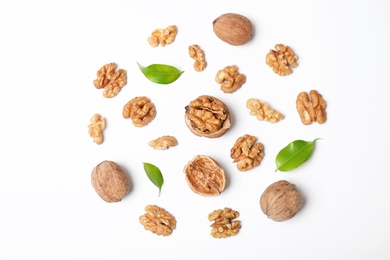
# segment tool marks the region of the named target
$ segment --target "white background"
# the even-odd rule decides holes
[[[1,162],[0,181],[0,259],[161,259],[372,259],[381,260],[390,259],[390,174],[388,168],[389,114],[390,2],[385,0],[355,1],[206,1],[93,1],[0,0],[0,139]],[[213,95],[228,104],[233,118],[233,127],[223,136],[215,140],[194,136],[184,124],[184,107],[198,95]],[[192,192],[184,180],[183,166],[198,153],[212,156],[226,171],[228,182],[226,189],[220,196],[205,198]],[[296,184],[304,197],[304,206],[294,218],[280,223],[268,219],[260,210],[259,197],[267,186],[281,178]],[[132,182],[131,193],[119,203],[109,204],[100,199],[91,185],[90,177],[93,167],[104,160],[114,160],[122,166]],[[252,42],[240,47],[230,46],[219,40],[212,31],[212,21],[225,12],[241,13],[254,23],[255,33]],[[277,151],[295,139],[311,140],[320,137],[313,155],[306,164],[291,173],[274,172]],[[245,134],[255,135],[265,148],[265,156],[260,166],[244,173],[238,171],[230,156],[230,149],[238,137]],[[305,126],[301,123],[294,105],[298,92],[317,89],[328,103],[326,124]],[[97,70],[108,62],[115,62],[128,73],[128,83],[116,97],[107,100],[93,85]],[[237,236],[224,239],[215,239],[210,236],[208,213],[224,206],[240,211],[242,228]],[[162,237],[145,230],[138,220],[148,204],[156,204],[172,213],[177,220],[177,227],[170,237]],[[148,96],[157,107],[157,117],[145,128],[137,128],[121,116],[123,105],[139,94]],[[279,77],[265,63],[265,55],[278,43],[289,45],[299,57],[299,65],[289,77]],[[170,64],[186,72],[171,85],[159,85],[148,81],[138,69],[137,62],[145,66],[154,63]],[[247,83],[234,94],[224,94],[214,80],[216,72],[226,66],[234,64],[247,76]],[[262,99],[287,117],[276,125],[259,121],[250,114],[244,103],[251,97]],[[154,29],[166,27],[173,24],[179,28],[175,43],[165,47],[151,48],[146,39]],[[89,118],[98,112],[107,119],[104,144],[96,145],[88,135]],[[141,162],[151,162],[161,168],[165,181],[160,197],[157,189],[146,177]],[[208,68],[200,73],[194,71],[187,49],[190,44],[198,44],[205,51]],[[153,150],[147,142],[165,134],[176,136],[180,144],[166,151]]]

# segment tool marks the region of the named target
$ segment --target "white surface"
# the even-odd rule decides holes
[[[0,0],[0,7],[0,88],[1,141],[0,202],[0,259],[158,259],[362,259],[390,260],[390,177],[388,169],[389,123],[389,107],[388,103],[390,43],[390,1],[220,1],[194,2],[166,0],[162,1],[20,1]],[[193,136],[184,124],[184,106],[201,94],[211,94],[223,100],[231,109],[234,125],[222,138],[210,139]],[[194,194],[186,184],[182,168],[196,154],[206,154],[214,158],[225,168],[229,181],[227,189],[219,197],[205,198]],[[267,219],[258,206],[260,195],[270,183],[284,178],[296,184],[304,196],[305,205],[293,219],[280,223]],[[95,165],[105,159],[117,161],[130,176],[133,184],[131,192],[121,203],[111,204],[103,202],[94,191],[90,182],[90,172]],[[256,31],[254,39],[247,45],[239,47],[227,46],[212,33],[212,21],[224,12],[242,13],[252,20]],[[274,159],[278,151],[291,141],[298,139],[312,140],[321,137],[309,162],[295,171],[288,173],[274,172]],[[230,148],[238,137],[246,133],[254,135],[264,144],[266,154],[260,166],[245,173],[238,172],[230,157]],[[317,89],[328,103],[328,121],[323,125],[303,126],[294,107],[298,92]],[[107,62],[115,62],[128,72],[128,83],[116,98],[106,99],[92,84],[97,70]],[[177,219],[177,228],[170,237],[159,237],[143,229],[138,220],[147,204],[157,204],[172,213]],[[222,240],[212,239],[207,213],[226,206],[241,212],[242,229],[237,236]],[[137,95],[147,95],[157,107],[157,117],[147,126],[139,130],[121,116],[122,106]],[[277,43],[289,44],[299,57],[299,65],[289,77],[278,77],[265,63],[265,55]],[[186,71],[174,84],[164,86],[151,83],[139,71],[136,62],[142,64],[165,63]],[[247,77],[247,83],[234,94],[224,94],[213,80],[217,70],[235,63]],[[263,99],[286,116],[285,120],[273,125],[250,116],[244,102],[251,97]],[[151,48],[146,39],[152,31],[172,24],[178,25],[178,34],[174,44],[162,48]],[[104,143],[99,146],[92,142],[87,127],[93,113],[101,113],[107,120]],[[187,52],[188,45],[197,43],[205,50],[208,67],[202,74],[195,72]],[[161,195],[147,178],[141,166],[144,161],[155,164],[162,170],[165,180]],[[166,134],[175,135],[179,141],[179,145],[166,151],[154,151],[147,145],[147,141]]]

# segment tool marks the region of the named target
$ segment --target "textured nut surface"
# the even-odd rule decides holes
[[[206,68],[207,64],[206,59],[205,61],[205,56],[204,52],[198,45],[194,44],[190,46],[189,47],[189,54],[191,58],[195,60],[194,64],[193,65],[194,69],[199,72],[204,70]]]
[[[299,114],[301,120],[303,124],[308,125],[314,122],[321,124],[325,123],[327,118],[326,109],[327,106],[321,94],[320,94],[315,90],[310,90],[310,101],[309,96],[306,92],[301,92],[297,97],[296,104],[296,108]]]
[[[175,39],[177,32],[177,28],[175,25],[171,25],[164,29],[157,29],[152,32],[150,37],[148,37],[148,42],[152,47],[156,47],[160,45],[163,47],[172,43]]]
[[[253,35],[253,26],[250,20],[246,17],[242,15],[233,13],[227,13],[220,16],[213,21],[213,30],[217,37],[223,41],[231,45],[237,46],[245,44],[251,40]]]
[[[205,155],[197,155],[191,160],[186,164],[184,168],[185,178],[191,190],[200,195],[205,196],[215,196],[220,194],[225,188],[226,180],[225,173],[222,167],[220,167],[216,161],[210,157]]]
[[[119,202],[129,193],[130,189],[129,181],[126,175],[121,168],[116,162],[110,161],[103,161],[94,168],[91,175],[91,181],[94,188],[97,193],[104,201],[109,202]]]
[[[187,126],[191,132],[198,136],[202,136],[210,138],[216,138],[221,136],[230,128],[231,124],[231,116],[228,107],[220,100],[212,96],[203,95],[190,102],[190,104],[185,107],[185,121]]]
[[[225,93],[232,93],[242,87],[242,85],[246,83],[246,76],[243,74],[238,73],[238,68],[235,64],[231,66],[227,66],[223,69],[218,71],[215,78],[215,81],[221,85],[220,89]]]
[[[156,114],[156,110],[155,106],[151,101],[150,99],[144,96],[139,96],[141,97],[136,97],[131,100],[127,103],[125,105],[123,109],[123,117],[127,119],[127,117],[131,119],[134,126],[138,127],[142,127],[147,125],[148,124],[155,118]]]
[[[176,138],[173,136],[165,135],[149,142],[148,144],[154,149],[161,150],[165,150],[171,147],[176,146],[177,146],[178,142]]]
[[[290,74],[292,73],[292,69],[290,68],[295,68],[298,66],[297,62],[296,62],[298,58],[289,46],[286,46],[282,44],[276,44],[275,47],[276,50],[270,50],[266,57],[266,64],[272,68],[275,73],[281,76],[285,76]]]
[[[155,205],[149,205],[145,207],[146,213],[138,218],[139,220],[146,230],[148,230],[157,235],[169,236],[176,227],[176,221],[174,217],[168,212],[166,210]]]
[[[231,158],[234,159],[233,163],[236,163],[237,169],[242,172],[249,170],[259,165],[262,160],[264,156],[264,146],[260,143],[256,143],[256,137],[247,134],[238,138],[234,145],[231,149],[230,154]]]
[[[246,105],[247,108],[250,109],[250,114],[256,116],[258,120],[263,121],[267,121],[273,123],[275,123],[285,118],[284,115],[273,109],[269,107],[269,105],[263,101],[258,99],[252,98],[251,98],[247,100]]]
[[[89,126],[88,124],[90,138],[91,136],[96,144],[102,144],[103,140],[103,131],[105,128],[105,118],[102,118],[101,115],[97,114],[95,114],[91,117],[90,122]]]
[[[222,209],[215,210],[208,215],[209,222],[210,221],[214,221],[214,222],[211,226],[212,228],[211,233],[212,237],[217,238],[224,238],[236,235],[239,231],[241,227],[241,223],[240,220],[234,220],[240,216],[238,211],[233,210],[230,208],[225,207],[222,211]]]
[[[107,98],[111,98],[117,95],[120,91],[127,83],[127,74],[126,70],[120,69],[115,72],[117,65],[114,63],[110,63],[103,66],[97,73],[97,78],[93,81],[94,86],[98,89],[104,89],[103,96]]]
[[[301,208],[303,204],[303,200],[302,196],[294,184],[292,184],[285,180],[280,180],[268,186],[261,196],[260,201],[260,205],[261,209],[265,215],[269,218],[277,222],[285,221],[293,217]]]

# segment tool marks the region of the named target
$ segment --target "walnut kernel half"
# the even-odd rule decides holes
[[[156,46],[160,45],[163,47],[166,45],[171,44],[175,39],[177,32],[177,28],[175,25],[171,25],[164,29],[157,29],[152,32],[150,37],[148,39],[149,44],[153,47],[158,47]]]
[[[204,52],[198,45],[194,44],[190,46],[189,47],[189,54],[191,58],[195,60],[194,64],[193,65],[194,69],[199,72],[204,70],[206,68],[207,64],[206,59],[205,61],[205,56]]]
[[[131,100],[127,103],[125,105],[123,109],[123,117],[127,119],[129,117],[132,121],[134,126],[138,127],[142,127],[147,125],[148,124],[155,118],[156,114],[156,110],[155,106],[151,101],[150,99],[144,96],[139,96],[141,97],[136,97]]]
[[[166,135],[167,136],[163,136],[149,142],[148,144],[154,149],[161,150],[165,150],[171,147],[176,146],[177,146],[178,142],[176,138],[172,136]]]
[[[104,130],[106,125],[105,120],[105,118],[102,118],[101,115],[97,114],[95,114],[91,117],[90,122],[89,126],[88,124],[90,138],[91,136],[96,144],[102,144],[103,140],[103,130]]]
[[[261,100],[253,98],[247,99],[246,106],[249,110],[250,108],[250,114],[256,116],[258,120],[263,121],[267,121],[273,123],[275,123],[283,119],[284,119],[284,115],[275,110],[270,108],[268,104]]]
[[[314,122],[321,124],[325,123],[327,118],[326,109],[327,106],[321,94],[320,94],[315,90],[310,90],[310,96],[311,100],[309,100],[309,95],[305,92],[301,92],[297,97],[296,104],[296,108],[299,114],[301,120],[303,124],[308,125]]]
[[[233,66],[228,66],[223,69],[218,71],[215,78],[215,81],[221,85],[220,89],[225,93],[232,93],[241,88],[243,84],[245,84],[246,80],[246,76],[244,74],[240,74],[238,71],[238,67],[235,65],[231,65]]]
[[[117,95],[120,91],[127,83],[127,74],[126,70],[120,69],[115,72],[117,65],[114,63],[110,63],[103,66],[97,73],[97,77],[94,81],[94,86],[98,89],[104,88],[103,96],[107,98],[111,98]]]
[[[281,76],[285,76],[290,74],[292,73],[292,69],[290,68],[295,68],[298,66],[297,62],[296,62],[298,58],[290,47],[282,44],[276,44],[275,47],[276,50],[270,50],[270,51],[266,56],[266,64],[272,68],[275,73]]]
[[[231,158],[234,159],[233,163],[237,163],[237,169],[242,172],[246,171],[258,166],[262,160],[264,156],[264,146],[260,143],[256,143],[256,137],[247,134],[238,138],[234,145],[231,149],[230,154]]]
[[[148,230],[157,235],[169,236],[176,227],[176,221],[174,217],[168,212],[166,210],[155,205],[149,205],[145,207],[146,213],[138,218],[139,220],[146,230]]]
[[[211,226],[212,228],[211,233],[212,237],[217,238],[224,238],[236,235],[239,231],[241,227],[241,223],[240,220],[234,220],[240,216],[238,211],[233,210],[230,208],[225,207],[222,211],[222,209],[215,210],[208,215],[209,220],[214,222]]]

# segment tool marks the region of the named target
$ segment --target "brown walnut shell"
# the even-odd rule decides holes
[[[301,208],[303,204],[303,200],[302,196],[298,190],[297,191],[296,185],[292,184],[285,180],[280,180],[268,186],[261,196],[260,201],[260,205],[261,209],[265,215],[269,218],[277,222],[285,221],[293,217]]]
[[[97,193],[104,201],[109,202],[119,202],[129,193],[130,189],[129,181],[126,175],[123,171],[118,164],[112,161],[103,161],[94,168],[91,175],[91,181],[94,188]]]
[[[233,13],[227,13],[220,16],[213,21],[213,28],[214,32],[218,38],[227,43],[231,45],[237,46],[245,44],[251,40],[253,35],[253,26],[250,20],[246,17],[242,15]]]
[[[208,156],[204,155],[197,155],[185,165],[184,170],[186,180],[188,184],[192,191],[200,195],[205,196],[216,196],[222,193],[225,188],[226,182],[225,172],[224,171],[215,160]]]

